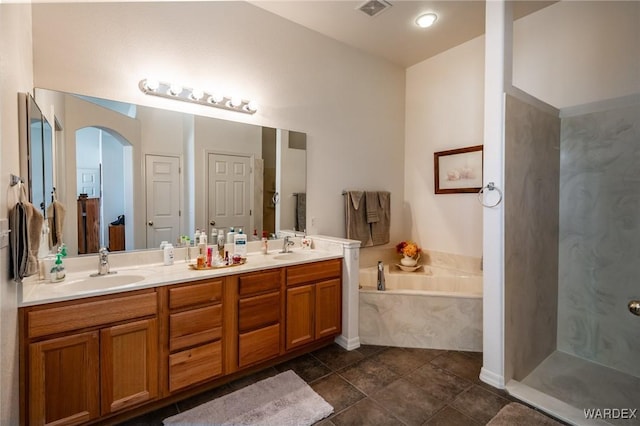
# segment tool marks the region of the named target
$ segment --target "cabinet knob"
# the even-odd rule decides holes
[[[211,226],[215,226],[216,222],[215,220],[211,220],[210,223]]]
[[[152,221],[148,221],[148,226],[153,226],[154,224],[154,222]]]

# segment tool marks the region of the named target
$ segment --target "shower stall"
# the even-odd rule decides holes
[[[517,91],[514,95],[507,95],[505,112],[505,192],[510,195],[505,200],[505,377],[513,379],[506,384],[510,393],[573,424],[611,424],[640,425],[640,318],[633,308],[640,294],[640,94],[558,110]]]

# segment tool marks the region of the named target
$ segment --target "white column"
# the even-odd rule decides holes
[[[342,333],[334,341],[347,350],[352,350],[360,347],[359,332],[359,255],[360,241],[326,236],[314,235],[312,236],[314,248],[327,251],[333,251],[343,254],[342,287]]]
[[[504,190],[504,99],[505,89],[511,86],[512,74],[512,17],[510,3],[499,0],[490,0],[486,2],[485,69],[484,138],[484,156],[483,177],[484,185],[493,182],[500,190]],[[484,208],[483,213],[484,294],[483,301],[483,365],[480,375],[481,380],[499,388],[504,388],[505,381],[504,336],[504,201],[494,208]]]

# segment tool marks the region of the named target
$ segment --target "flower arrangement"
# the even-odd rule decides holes
[[[410,240],[406,241],[402,241],[396,245],[396,251],[400,254],[405,256],[414,258],[422,252],[422,249],[414,242]]]

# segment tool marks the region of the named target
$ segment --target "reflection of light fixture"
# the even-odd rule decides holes
[[[425,13],[427,14],[420,15],[415,21],[418,26],[422,28],[427,28],[433,25],[437,19],[437,15],[434,13]]]
[[[226,97],[216,93],[209,93],[200,89],[194,89],[180,86],[180,85],[149,79],[144,79],[139,82],[139,89],[145,94],[193,103],[210,106],[244,113],[253,114],[257,111],[257,103],[254,101],[244,100],[239,97]]]

